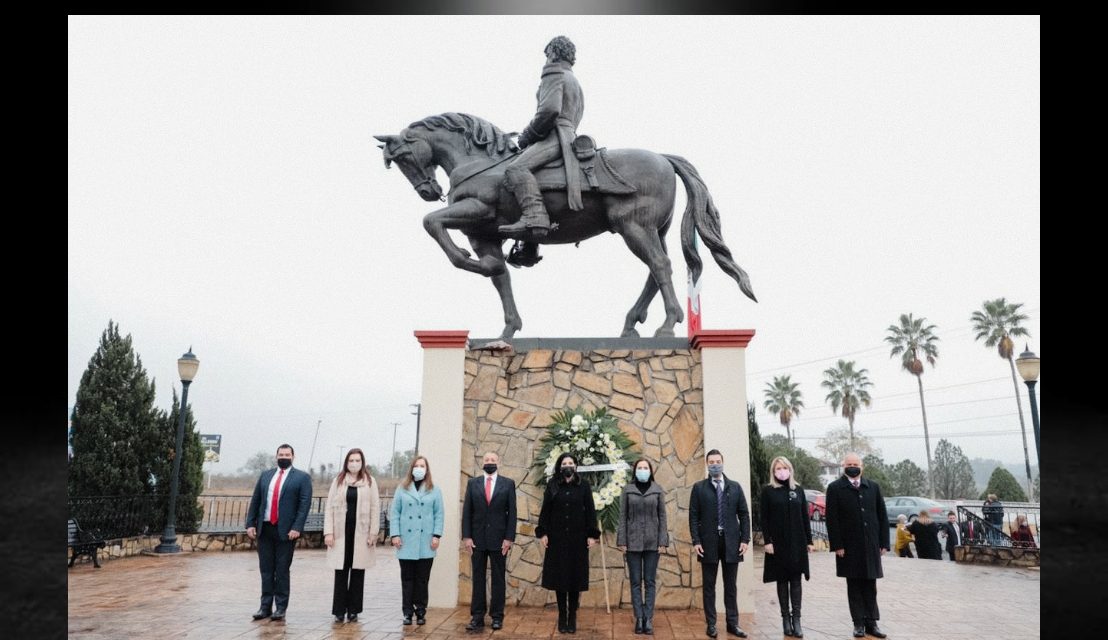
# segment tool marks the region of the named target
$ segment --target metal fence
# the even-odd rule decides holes
[[[1041,548],[1041,511],[1038,503],[1003,503],[1003,513],[991,520],[984,514],[981,506],[957,506],[957,518],[965,537],[965,543],[969,545],[982,545],[996,547]],[[1018,529],[1018,523],[1020,519],[1026,520],[1032,540],[1028,541],[1013,539],[1013,535]]]
[[[68,503],[68,517],[77,520],[82,529],[100,539],[111,540],[134,536],[158,534],[164,529],[166,516],[166,497],[157,495],[143,495],[141,496],[88,496],[69,498]]]
[[[244,531],[251,495],[226,496],[205,494],[198,497],[203,513],[197,531],[203,533],[238,533]],[[387,516],[391,501],[391,495],[381,496],[381,532],[387,531]],[[308,514],[323,514],[326,496],[314,496]]]

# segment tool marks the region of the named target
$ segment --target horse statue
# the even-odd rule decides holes
[[[593,157],[594,165],[582,164],[589,189],[582,189],[583,210],[572,211],[567,204],[565,170],[536,172],[547,210],[557,226],[536,242],[543,244],[577,243],[605,232],[619,233],[631,251],[647,265],[649,272],[639,297],[627,313],[621,336],[639,336],[635,325],[646,321],[648,307],[659,290],[662,294],[666,316],[655,337],[674,336],[674,326],[684,320],[683,308],[675,293],[665,237],[673,219],[676,186],[675,176],[683,180],[689,201],[681,221],[682,250],[693,282],[698,282],[703,269],[693,234],[699,235],[723,271],[736,280],[741,291],[756,303],[748,274],[735,262],[721,235],[719,215],[708,190],[694,166],[681,157],[636,149],[591,150],[583,144],[584,157]],[[510,136],[483,119],[468,114],[445,113],[414,122],[397,135],[377,135],[387,169],[394,162],[425,202],[445,201],[448,205],[424,216],[423,225],[455,267],[491,278],[503,306],[505,327],[499,338],[509,340],[523,325],[515,304],[499,227],[517,221],[522,213],[514,197],[504,186],[504,169],[520,150]],[[466,236],[477,257],[450,240],[449,229],[457,229]],[[449,177],[450,193],[445,197],[434,172],[440,166]]]

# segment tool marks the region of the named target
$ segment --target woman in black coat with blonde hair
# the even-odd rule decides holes
[[[599,541],[600,534],[591,486],[577,475],[577,460],[572,454],[564,453],[555,461],[555,474],[548,483],[535,532],[545,550],[541,586],[555,591],[559,608],[558,633],[575,633],[580,592],[589,589],[589,549]]]
[[[795,482],[793,466],[787,458],[780,456],[771,461],[769,484],[761,492],[761,520],[765,547],[763,583],[776,582],[784,635],[802,638],[801,615],[802,584],[800,578],[810,579],[808,553],[814,550],[808,513],[808,506],[804,490]]]

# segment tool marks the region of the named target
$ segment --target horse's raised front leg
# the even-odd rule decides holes
[[[448,229],[460,229],[471,226],[477,223],[494,219],[493,208],[474,198],[460,201],[426,215],[423,220],[424,228],[437,242],[455,267],[485,276],[493,276],[507,271],[502,257],[499,261],[492,256],[483,256],[478,260],[473,260],[469,251],[456,245],[449,236]]]
[[[631,251],[648,266],[651,276],[663,297],[666,318],[662,325],[655,332],[655,337],[671,337],[675,335],[674,326],[684,319],[684,313],[674,291],[672,280],[672,269],[669,257],[656,229],[649,229],[633,222],[627,222],[616,228]],[[646,287],[640,297],[640,302],[645,298],[647,291]]]
[[[512,338],[517,331],[522,328],[522,322],[515,304],[509,273],[503,266],[505,260],[502,247],[503,240],[469,237],[470,243],[482,262],[490,258],[498,261],[501,266],[501,273],[490,277],[500,297],[504,313],[505,326],[499,338],[506,340]]]

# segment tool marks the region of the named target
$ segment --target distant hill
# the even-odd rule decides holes
[[[1024,462],[1005,463],[994,459],[974,458],[969,461],[974,473],[974,479],[979,491],[983,491],[988,484],[989,479],[994,469],[999,466],[1005,468],[1013,475],[1023,488],[1026,483],[1026,472]],[[1038,465],[1031,465],[1032,480],[1038,473]]]

